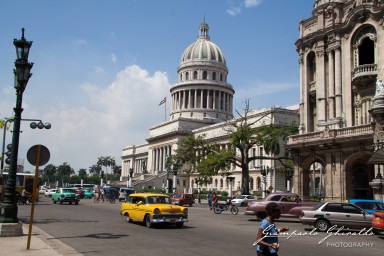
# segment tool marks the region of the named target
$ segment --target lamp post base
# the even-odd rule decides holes
[[[10,237],[19,236],[23,236],[23,234],[22,223],[0,223],[0,237]]]
[[[0,224],[5,223],[19,223],[19,221],[17,217],[18,212],[18,208],[16,204],[5,202],[3,202],[0,206]]]

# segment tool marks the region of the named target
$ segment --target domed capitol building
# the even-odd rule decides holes
[[[199,186],[196,181],[197,175],[185,172],[185,166],[179,169],[176,177],[173,170],[166,170],[166,160],[168,156],[175,154],[180,142],[183,137],[193,134],[197,136],[204,134],[207,140],[220,144],[224,147],[230,147],[229,135],[223,128],[229,125],[226,121],[233,120],[233,103],[235,91],[232,85],[228,81],[228,70],[223,52],[217,45],[210,40],[208,24],[204,21],[200,25],[197,40],[186,48],[182,54],[178,68],[178,80],[170,90],[171,108],[169,121],[154,126],[149,129],[149,136],[144,144],[127,146],[123,149],[122,162],[121,184],[126,183],[132,174],[132,186],[152,188],[173,188],[180,192],[190,193],[198,189],[240,192],[241,184],[241,169],[233,165],[231,166],[232,178],[228,179],[220,175],[212,178],[212,183]],[[293,121],[299,122],[298,109],[294,110],[276,108],[252,110],[248,115],[250,122],[260,119],[254,126],[265,125],[271,123],[289,124]],[[261,166],[269,166],[273,171],[274,161],[254,161],[250,167],[250,186],[251,192],[261,191]],[[267,185],[275,190],[286,190],[285,175],[270,171],[267,177]],[[263,148],[254,146],[250,152],[254,155],[265,155]]]
[[[275,160],[257,160],[250,163],[250,193],[258,194],[262,188],[261,167],[269,166],[265,186],[271,191],[292,191],[303,197],[321,196],[330,201],[342,201],[352,198],[372,198],[383,200],[384,180],[382,176],[384,161],[384,56],[384,0],[314,0],[312,16],[299,22],[299,38],[295,43],[298,54],[298,70],[300,74],[300,100],[298,109],[269,108],[252,110],[247,117],[255,121],[254,126],[266,125],[270,123],[281,124],[290,124],[293,120],[299,125],[300,134],[289,137],[285,147],[290,152],[294,162],[293,176],[287,174]],[[150,128],[149,136],[144,144],[129,146],[123,149],[121,181],[127,180],[132,170],[133,185],[140,187],[157,187],[170,188],[175,184],[177,190],[183,192],[192,192],[197,189],[239,192],[241,185],[241,169],[231,165],[232,179],[227,179],[219,175],[212,178],[212,183],[198,187],[195,174],[187,174],[182,166],[176,178],[165,169],[166,157],[175,153],[181,139],[190,134],[205,135],[208,140],[226,147],[230,146],[229,136],[224,129],[228,120],[233,120],[233,104],[235,88],[227,82],[228,72],[224,55],[218,46],[210,41],[208,25],[204,21],[200,26],[197,41],[186,48],[182,55],[178,70],[178,81],[171,88],[171,106],[170,120]],[[250,156],[267,156],[262,146],[254,146],[250,151]]]

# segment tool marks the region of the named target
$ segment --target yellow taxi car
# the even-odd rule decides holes
[[[157,224],[161,223],[170,224],[176,224],[176,228],[181,228],[184,224],[184,222],[188,222],[188,208],[180,206],[173,205],[171,199],[168,195],[164,194],[146,193],[133,193],[127,198],[126,203],[122,203],[121,208],[120,214],[126,217],[127,222],[132,223],[133,221],[144,222],[147,227],[150,228]]]

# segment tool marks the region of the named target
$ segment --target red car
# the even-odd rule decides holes
[[[178,205],[181,206],[188,204],[186,205],[192,206],[195,202],[194,198],[192,194],[176,194],[171,198],[172,204]]]
[[[372,223],[372,227],[374,232],[379,235],[384,235],[384,212],[375,212],[373,218]]]

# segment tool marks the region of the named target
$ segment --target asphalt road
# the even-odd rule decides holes
[[[252,245],[255,239],[259,223],[254,217],[242,215],[245,208],[240,208],[240,215],[232,215],[229,211],[218,215],[207,209],[206,205],[196,205],[189,208],[189,221],[181,230],[173,226],[166,226],[150,229],[139,223],[127,223],[120,213],[120,203],[112,204],[108,202],[95,204],[92,199],[85,199],[80,201],[79,205],[54,204],[47,198],[42,198],[41,202],[35,207],[34,224],[56,238],[67,244],[84,255],[123,255],[140,256],[155,255],[159,256],[180,255],[186,256],[205,255],[215,256],[224,255],[256,255],[255,249]],[[296,220],[283,219],[276,222],[277,227],[289,225],[291,238],[281,237],[279,241],[281,250],[278,255],[344,255],[348,252],[348,256],[361,255],[382,255],[384,250],[384,238],[377,236],[349,235],[345,232],[326,238],[330,234],[322,233],[309,233],[312,229],[304,226]],[[20,205],[18,218],[25,223],[29,220],[30,212],[30,205]]]

